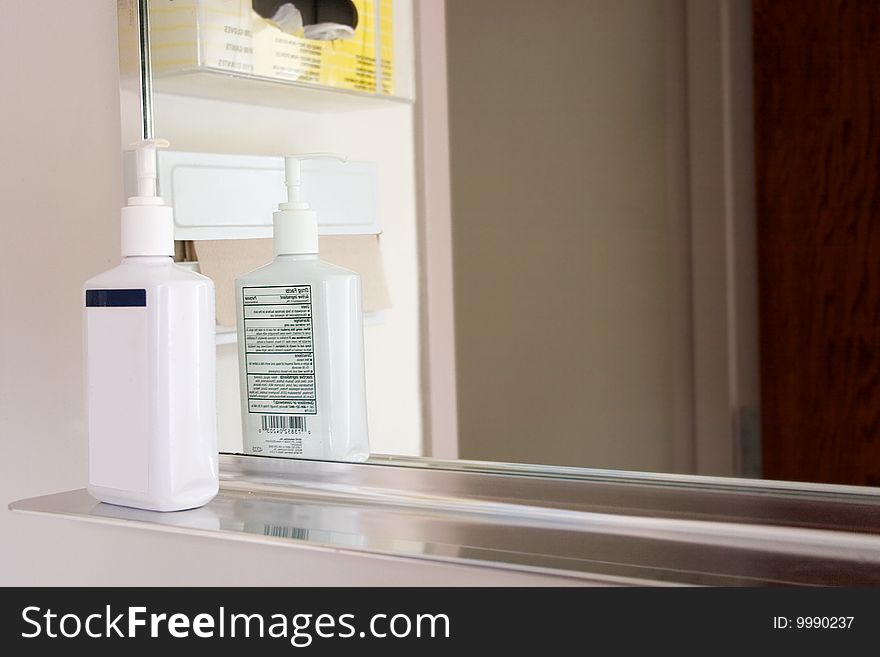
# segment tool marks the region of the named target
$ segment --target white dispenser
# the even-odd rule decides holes
[[[137,144],[138,193],[122,210],[122,264],[85,282],[84,341],[89,434],[89,493],[104,502],[158,511],[171,511],[198,507],[210,501],[218,492],[218,461],[216,431],[214,313],[214,286],[210,279],[173,263],[174,246],[172,209],[164,205],[156,190],[156,148],[168,145],[160,139]]]
[[[238,278],[235,285],[242,409],[243,449],[246,454],[360,462],[369,456],[365,387],[361,280],[359,274],[319,260],[317,216],[301,198],[300,160],[340,156],[319,154],[284,158],[288,199],[273,215],[275,261]]]

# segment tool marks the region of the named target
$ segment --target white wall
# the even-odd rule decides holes
[[[380,174],[381,247],[392,307],[383,312],[379,322],[365,326],[368,405],[371,449],[373,453],[421,455],[421,393],[419,373],[419,305],[412,105],[389,102],[384,106],[362,109],[302,111],[162,94],[154,95],[155,135],[169,140],[175,150],[267,155],[301,152],[340,152],[355,160],[377,161]],[[227,347],[219,352],[218,373],[228,375],[218,382],[221,398],[237,399],[238,391],[236,350]]]
[[[353,557],[291,548],[263,547],[214,539],[186,537],[9,513],[5,506],[14,499],[85,486],[86,478],[86,443],[81,384],[80,282],[118,261],[118,217],[122,184],[119,127],[115,1],[87,0],[39,3],[28,0],[5,0],[0,8],[0,60],[7,62],[2,75],[4,98],[0,112],[2,225],[0,364],[0,584],[218,585],[223,584],[281,585],[302,584],[524,584],[546,582],[546,578],[477,569]]]
[[[682,119],[668,114],[667,2],[660,0],[556,0],[544,4],[525,0],[446,2],[460,457],[658,471],[673,471],[674,376],[682,369],[673,362],[674,327],[689,321],[674,301],[679,292],[670,254],[683,245],[672,244],[670,226],[687,217],[668,213],[670,186],[686,163],[669,156],[667,140],[669,122]]]

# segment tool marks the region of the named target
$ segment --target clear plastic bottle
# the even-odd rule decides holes
[[[363,461],[369,457],[364,364],[363,325],[361,281],[357,273],[319,260],[317,216],[300,197],[300,159],[319,156],[286,157],[285,168],[288,199],[273,216],[275,259],[270,263],[238,278],[235,285],[242,409],[243,449],[246,454],[344,461]]]

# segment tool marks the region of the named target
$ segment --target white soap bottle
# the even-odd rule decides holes
[[[122,210],[122,264],[85,282],[84,343],[89,435],[89,492],[100,501],[149,510],[170,511],[194,508],[208,503],[218,492],[215,384],[214,287],[210,279],[174,264],[173,212],[156,193],[156,148],[168,145],[163,140],[142,141],[136,148],[138,192]]]
[[[288,199],[273,216],[275,261],[238,278],[235,285],[242,410],[243,450],[245,454],[343,461],[364,461],[369,455],[365,385],[361,280],[359,274],[319,260],[317,216],[301,198],[300,159],[337,156],[316,155],[284,158]]]

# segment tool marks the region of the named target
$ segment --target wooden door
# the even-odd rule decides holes
[[[755,122],[761,358],[763,469],[766,478],[854,484],[880,485],[880,3],[876,0],[753,0]]]

